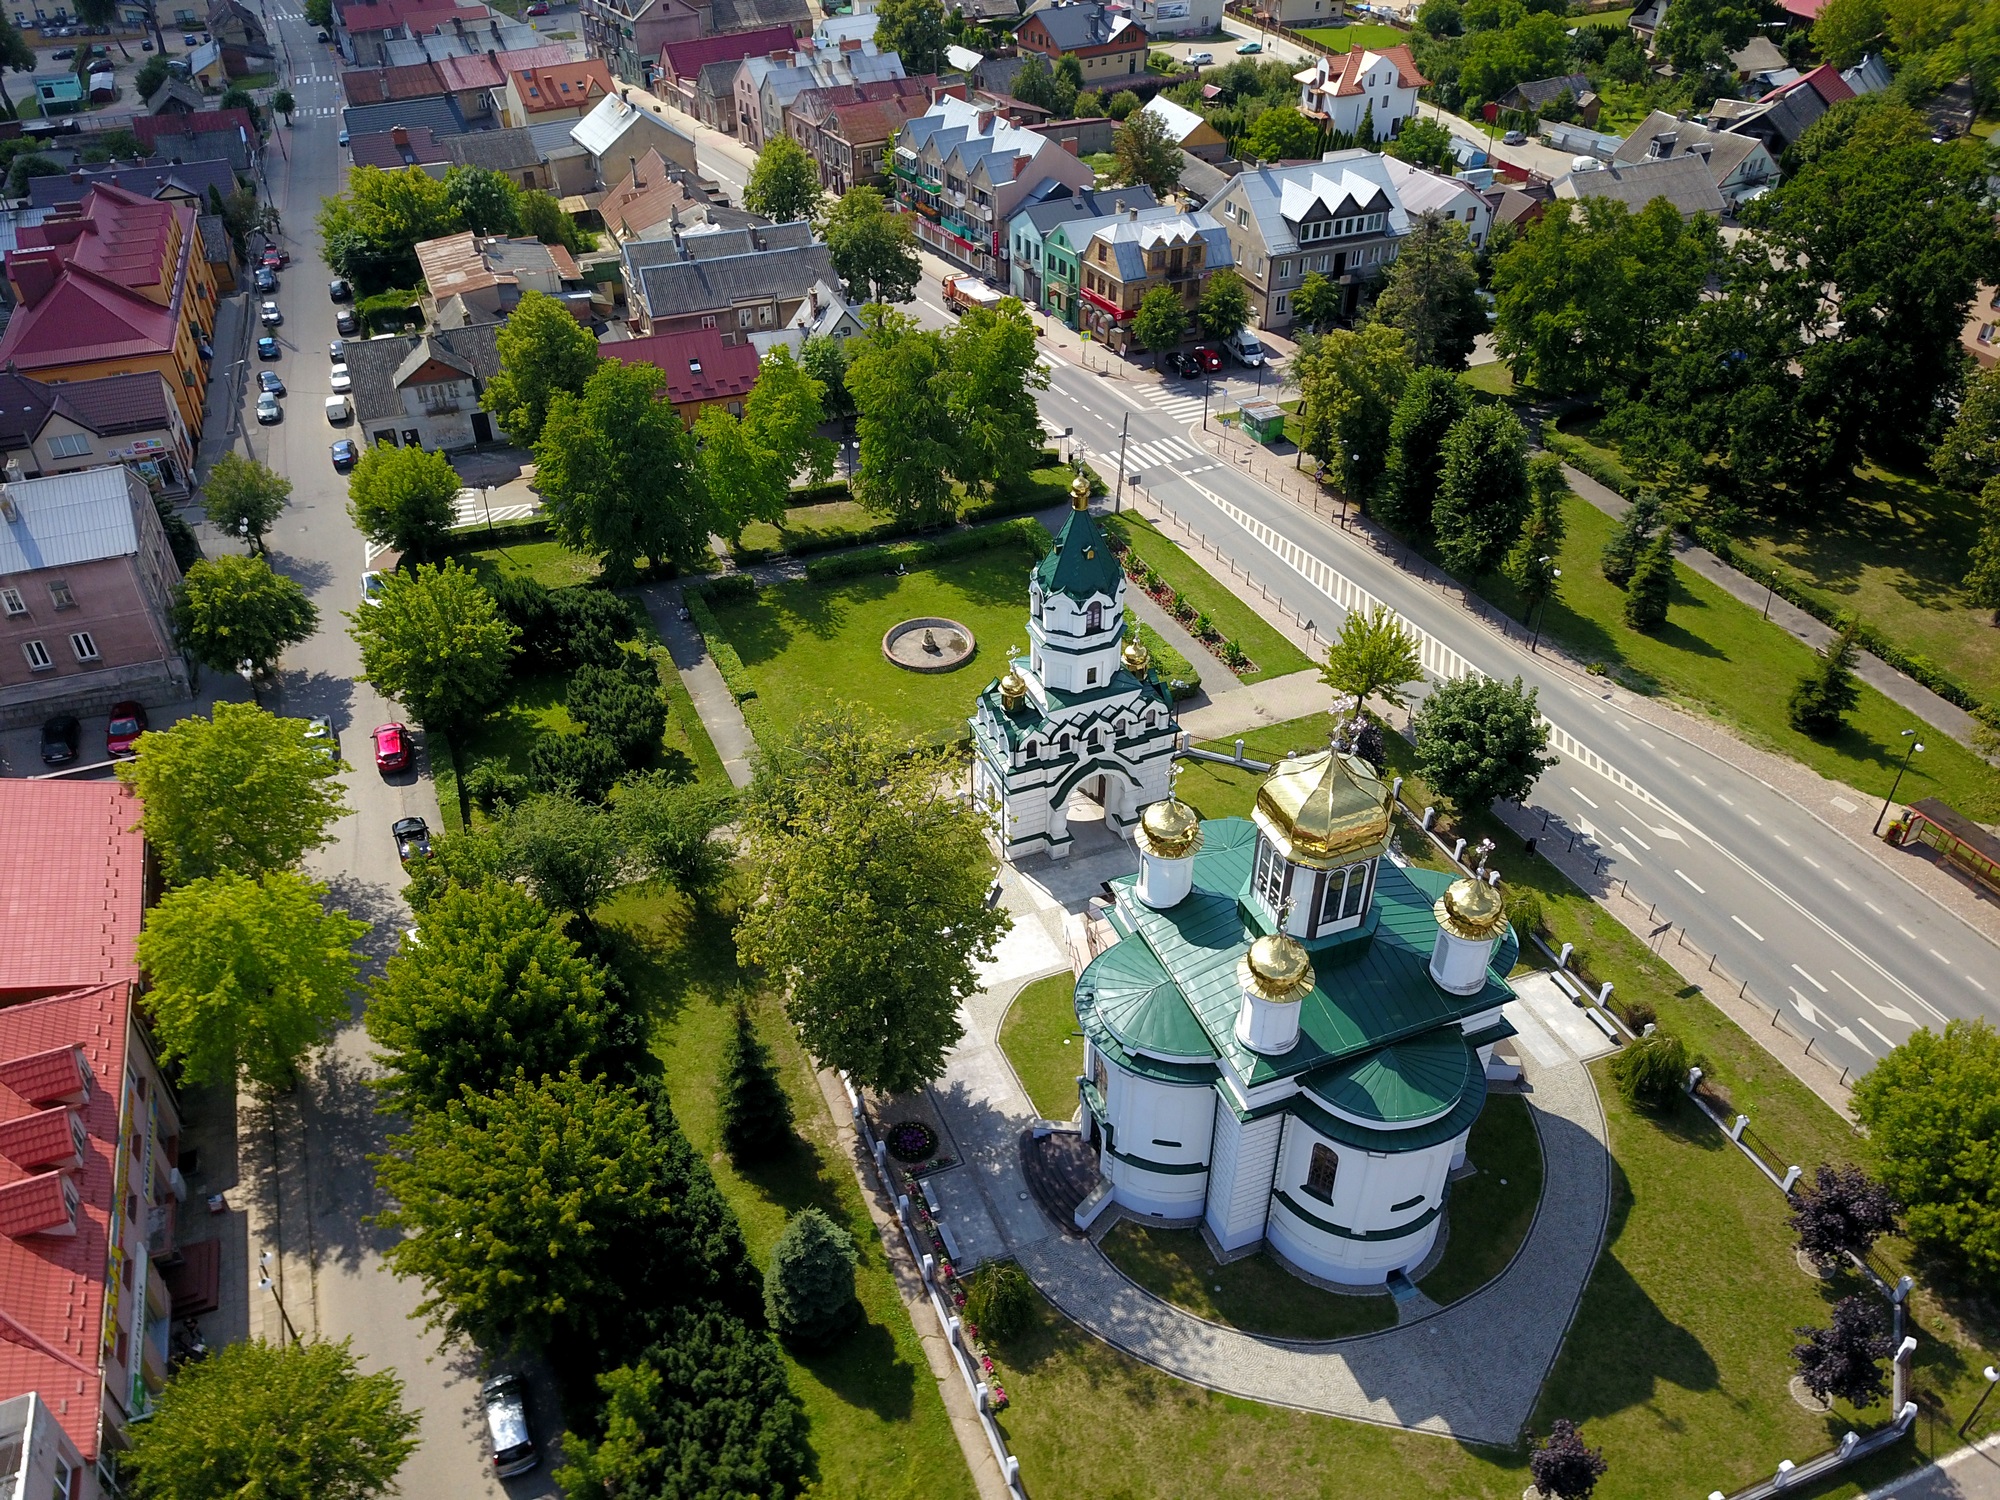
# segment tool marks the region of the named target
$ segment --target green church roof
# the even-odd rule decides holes
[[[1454,1105],[1472,1073],[1479,1071],[1477,1055],[1456,1029],[1443,1029],[1387,1047],[1355,1061],[1308,1075],[1300,1082],[1329,1105],[1364,1122],[1391,1126],[1429,1120]]]
[[[1071,510],[1052,547],[1037,566],[1034,574],[1044,593],[1062,593],[1081,604],[1098,595],[1115,597],[1123,573],[1095,517],[1088,510]]]

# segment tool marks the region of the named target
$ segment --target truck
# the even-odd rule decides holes
[[[952,312],[961,314],[974,306],[995,310],[1008,294],[971,277],[952,276],[944,279],[943,288],[946,306]]]

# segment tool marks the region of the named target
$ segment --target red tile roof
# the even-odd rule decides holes
[[[1329,75],[1323,92],[1341,96],[1357,95],[1366,92],[1360,81],[1369,57],[1379,57],[1392,63],[1398,70],[1400,86],[1407,88],[1422,88],[1430,82],[1416,67],[1407,45],[1376,49],[1364,49],[1358,45],[1336,60],[1327,60]]]
[[[344,70],[340,78],[343,93],[349,106],[433,97],[447,93],[448,89],[436,68],[429,62],[419,64]]]
[[[725,345],[716,329],[693,329],[600,344],[600,354],[626,364],[651,363],[661,370],[665,378],[663,384],[669,400],[677,405],[693,402],[724,402],[741,399],[753,388],[758,374],[759,355],[751,344]]]
[[[116,782],[48,781],[0,778],[0,846],[14,853],[0,867],[0,971],[0,998],[46,994],[78,986],[139,978],[134,949],[145,906],[145,854],[143,838],[134,829],[139,810],[134,793]]]
[[[546,63],[523,67],[508,66],[508,78],[523,110],[531,114],[561,110],[588,110],[598,100],[616,91],[616,83],[605,64],[598,58],[554,64]]]
[[[45,1230],[73,1228],[68,1204],[63,1189],[64,1175],[56,1171],[49,1172],[0,1186],[0,1237],[25,1237]]]
[[[1827,107],[1856,97],[1853,91],[1837,70],[1829,64],[1822,64],[1798,78],[1767,93],[1763,98],[1769,100],[1801,88],[1809,88],[1817,93]]]
[[[505,82],[502,71],[493,59],[482,53],[468,56],[454,56],[436,60],[435,64],[440,78],[448,90],[455,92],[500,87]]]
[[[93,1091],[95,1084],[87,1059],[82,1056],[75,1045],[65,1043],[30,1054],[7,1057],[0,1061],[0,1083],[32,1105],[44,1108],[63,1101],[77,1102]]]
[[[76,1117],[69,1108],[58,1105],[12,1120],[0,1122],[0,1154],[25,1170],[50,1167],[69,1162],[75,1155],[74,1138],[71,1131],[71,1121]]]
[[[662,72],[670,79],[694,77],[702,67],[711,63],[767,55],[773,51],[790,50],[797,39],[790,25],[775,25],[761,29],[664,45],[661,55]]]
[[[249,133],[254,142],[255,134],[248,111],[239,107],[180,115],[135,116],[129,124],[146,152],[152,155],[157,141],[164,137],[192,136],[218,131],[239,129]]]

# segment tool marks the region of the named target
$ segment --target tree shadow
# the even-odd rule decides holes
[[[331,564],[271,549],[266,552],[272,570],[292,579],[311,593],[316,593],[328,587],[334,578]],[[328,611],[322,611],[323,618]]]
[[[370,1157],[388,1148],[397,1118],[380,1113],[380,1094],[373,1085],[374,1069],[361,1059],[339,1052],[324,1055],[299,1094],[310,1147],[309,1158],[301,1167],[312,1175],[313,1241],[322,1256],[347,1269],[357,1268],[365,1254],[381,1255],[402,1238],[396,1229],[375,1225],[371,1216],[383,1207]]]
[[[897,1348],[894,1336],[885,1325],[867,1320],[831,1348],[821,1351],[793,1351],[795,1360],[849,1406],[867,1410],[886,1422],[906,1422],[914,1409],[918,1370]]]
[[[350,722],[353,693],[353,681],[323,671],[287,670],[280,673],[278,688],[278,706],[283,713],[296,717],[324,716],[332,722],[337,736]]]
[[[378,884],[344,872],[330,878],[327,883],[331,905],[370,925],[356,945],[364,956],[363,977],[368,977],[399,949],[403,940],[404,909],[397,894]],[[362,1008],[362,997],[357,989],[352,1012],[358,1021]]]

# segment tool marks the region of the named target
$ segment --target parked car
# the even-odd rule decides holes
[[[326,43],[330,42],[330,36],[327,30],[323,28],[317,31],[316,36],[316,40],[321,43]]]
[[[276,246],[267,246],[261,254],[261,264],[273,270],[281,269],[289,263],[290,257],[286,251]]]
[[[1192,354],[1200,363],[1203,370],[1212,373],[1219,372],[1224,364],[1219,350],[1210,345],[1197,345]]]
[[[509,1477],[532,1471],[540,1460],[528,1426],[524,1385],[518,1376],[504,1375],[488,1381],[482,1386],[481,1397],[492,1447],[495,1473],[499,1477]]]
[[[337,314],[336,323],[337,331],[344,336],[352,336],[359,332],[358,318],[351,309],[344,308]]]
[[[331,458],[336,471],[344,473],[353,468],[358,460],[358,447],[352,439],[340,439],[331,444]]]
[[[363,573],[360,584],[364,605],[376,605],[380,603],[383,590],[383,573],[371,570]]]
[[[345,341],[337,338],[329,342],[329,354],[331,361],[335,364],[341,364],[345,362],[346,358]]]
[[[268,371],[260,371],[258,378],[262,391],[281,397],[285,396],[287,392],[284,382],[276,372]]]
[[[1521,146],[1526,144],[1527,137],[1524,132],[1517,130],[1510,130],[1503,135],[1502,142],[1508,146]]]
[[[260,304],[259,313],[259,320],[264,326],[271,327],[281,326],[284,320],[283,315],[276,302],[272,300],[265,300]]]
[[[413,750],[407,727],[398,721],[376,727],[371,736],[378,770],[387,773],[405,770],[412,764]]]
[[[431,850],[428,827],[424,818],[411,816],[396,820],[392,825],[391,831],[395,841],[399,859],[406,863],[414,859],[431,857]]]
[[[253,282],[255,289],[259,292],[273,292],[277,290],[277,280],[274,272],[269,267],[259,266],[253,274]]]
[[[541,0],[534,0],[534,2],[527,6],[524,13],[531,17],[541,17],[549,14],[549,6]]]
[[[133,755],[135,742],[148,728],[148,719],[143,706],[136,701],[126,700],[113,704],[107,728],[106,753],[108,758],[119,758]]]
[[[54,50],[50,55],[53,60],[62,61],[73,59],[76,54],[76,49],[72,47],[63,47]]]
[[[1260,41],[1252,40],[1242,44],[1235,51],[1240,55],[1254,55],[1263,52],[1263,47]]]
[[[182,35],[183,47],[192,48],[200,44],[198,36],[192,33]]]
[[[350,143],[350,132],[344,128],[338,135],[338,145],[342,148],[348,147]]]
[[[311,748],[325,755],[332,764],[338,765],[340,760],[338,740],[330,717],[316,716],[308,719],[305,736]]]
[[[263,392],[257,399],[255,410],[256,419],[260,425],[271,425],[282,421],[282,410],[277,397],[269,392]]]
[[[349,282],[344,278],[334,278],[329,283],[329,293],[331,301],[338,303],[351,300],[353,294]]]
[[[145,39],[141,41],[142,51],[150,53],[154,50],[154,43],[149,39]]]
[[[323,408],[329,425],[342,426],[352,420],[355,415],[351,400],[347,395],[333,395],[326,398]]]
[[[1253,368],[1263,366],[1268,354],[1253,332],[1244,329],[1224,340],[1223,348],[1245,366]]]
[[[50,719],[43,726],[41,737],[41,757],[44,763],[50,765],[66,764],[76,758],[80,742],[80,727],[78,719],[72,715],[62,715]]]
[[[330,372],[330,389],[335,393],[345,393],[351,390],[351,378],[348,366],[343,362],[332,366]]]
[[[260,360],[277,360],[280,356],[280,348],[275,337],[263,336],[257,340],[257,355]]]
[[[1176,351],[1168,355],[1167,363],[1170,370],[1184,378],[1199,378],[1203,371],[1202,363],[1194,354],[1184,351]]]
[[[1212,52],[1204,50],[1187,53],[1184,62],[1191,66],[1204,66],[1213,64],[1214,58]]]

